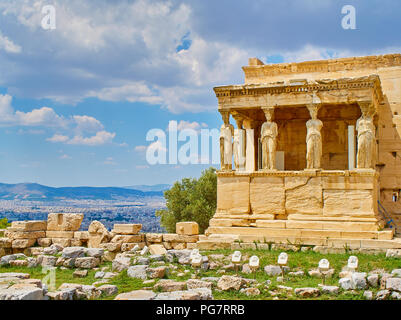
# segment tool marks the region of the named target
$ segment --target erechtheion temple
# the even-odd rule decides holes
[[[257,58],[249,58],[249,65],[244,67],[245,83],[241,85],[228,85],[214,88],[223,122],[220,135],[221,169],[218,173],[217,210],[204,237],[198,244],[222,243],[237,240],[241,242],[288,242],[309,245],[321,245],[336,247],[348,246],[352,248],[401,248],[401,239],[397,239],[397,230],[401,230],[401,138],[401,54],[265,65]]]

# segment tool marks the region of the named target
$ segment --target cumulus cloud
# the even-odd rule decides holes
[[[58,132],[45,140],[54,143],[65,143],[73,145],[79,145],[96,146],[111,143],[116,134],[105,131],[103,125],[100,121],[93,117],[85,115],[74,115],[69,118],[58,115],[52,108],[44,107],[27,112],[15,111],[12,105],[12,96],[7,94],[3,95],[0,94],[0,125],[5,126],[25,126],[44,127],[53,129],[66,131],[68,133],[62,134]],[[68,136],[70,132],[75,132],[73,137]]]
[[[174,113],[210,111],[216,109],[216,99],[211,87],[218,85],[243,82],[242,66],[247,64],[248,57],[266,57],[272,55],[281,55],[285,61],[313,60],[326,58],[389,52],[390,47],[396,49],[401,47],[401,41],[393,31],[401,28],[397,13],[401,8],[401,4],[396,1],[358,3],[357,12],[358,30],[346,31],[341,28],[341,4],[331,1],[298,0],[289,7],[287,1],[254,1],[250,4],[246,2],[226,0],[217,1],[179,0],[91,1],[71,0],[67,1],[55,0],[57,29],[45,32],[41,27],[41,8],[48,4],[47,0],[0,1],[0,69],[0,86],[9,88],[14,95],[30,98],[47,98],[61,103],[74,104],[89,98],[115,102],[124,101],[159,105]]]
[[[0,32],[0,50],[3,50],[8,53],[20,53],[21,51],[21,47],[10,40]]]
[[[99,131],[93,136],[89,137],[85,137],[78,135],[67,141],[68,144],[77,145],[96,146],[111,143],[116,134],[105,131]]]

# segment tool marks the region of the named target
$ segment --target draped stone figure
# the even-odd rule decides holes
[[[234,158],[234,165],[236,170],[239,171],[243,171],[245,170],[246,162],[246,131],[243,127],[243,118],[239,116],[234,116],[235,119],[237,124],[237,129],[234,130],[233,148]]]
[[[356,125],[356,129],[358,133],[357,135],[358,139],[357,168],[372,168],[375,144],[376,139],[375,138],[375,127],[373,121],[373,116],[366,114],[362,114],[362,116],[357,120]]]
[[[307,132],[306,140],[307,148],[306,163],[307,161],[307,169],[317,169],[321,168],[322,146],[321,130],[323,126],[322,120],[317,119],[317,115],[319,107],[316,105],[307,106],[311,116],[311,119],[306,122]]]
[[[229,116],[230,116],[229,112],[221,112],[224,124],[221,126],[220,135],[220,151],[221,169],[224,171],[228,171],[232,170],[233,143],[232,138],[233,140],[234,129],[233,125],[229,123]]]
[[[264,108],[263,110],[265,114],[266,120],[263,124],[261,128],[262,157],[262,168],[265,170],[276,170],[276,148],[278,131],[277,124],[273,122],[274,108]]]

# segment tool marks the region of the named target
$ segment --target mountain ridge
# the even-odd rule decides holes
[[[163,191],[145,191],[123,187],[90,187],[86,186],[72,187],[51,187],[35,183],[22,183],[12,184],[0,183],[0,200],[15,200],[48,201],[73,199],[78,200],[134,200],[145,197],[163,197]]]

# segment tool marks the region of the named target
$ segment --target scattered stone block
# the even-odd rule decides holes
[[[386,289],[390,290],[397,291],[401,292],[401,278],[388,278],[386,282]]]
[[[115,271],[120,272],[126,269],[128,269],[131,263],[131,259],[127,257],[121,257],[114,259],[112,262],[112,271]]]
[[[153,300],[156,296],[157,295],[153,292],[149,290],[137,290],[129,292],[125,293],[122,293],[116,296],[117,297],[113,300]]]
[[[166,270],[167,268],[163,266],[159,267],[153,268],[149,268],[151,267],[146,268],[146,274],[147,274],[149,278],[153,279],[160,278],[158,279],[164,278],[165,274],[166,274]]]
[[[114,228],[113,228],[112,232],[116,234],[127,235],[134,235],[138,234],[142,227],[142,224],[114,224]]]
[[[17,239],[12,241],[12,248],[23,249],[31,247],[36,243],[36,239]]]
[[[163,255],[167,253],[167,250],[161,245],[157,244],[153,244],[148,247],[149,249],[149,251],[153,256],[154,254]]]
[[[105,243],[109,242],[110,234],[107,229],[101,222],[95,220],[94,219],[89,226],[88,230],[89,234],[88,245],[89,248],[100,248],[101,243]]]
[[[163,292],[168,292],[184,290],[187,288],[186,282],[181,282],[170,280],[160,280],[154,287],[155,290],[159,290]]]
[[[198,223],[194,222],[179,222],[177,223],[176,224],[176,233],[180,235],[198,235],[199,233],[199,227]]]
[[[163,234],[153,233],[147,233],[146,236],[146,241],[150,243],[162,243],[163,236],[161,235]]]
[[[51,238],[38,238],[37,241],[38,245],[42,247],[49,247],[52,243],[52,242]]]
[[[74,236],[74,232],[72,231],[46,231],[46,235],[42,237],[51,238],[57,238],[72,239]]]
[[[73,258],[84,257],[85,253],[85,248],[83,247],[67,247],[62,250],[62,257],[65,258]]]
[[[98,290],[100,290],[103,295],[108,296],[112,296],[117,294],[118,292],[118,287],[114,285],[109,285],[105,284],[107,285],[103,285],[99,287],[98,286]]]
[[[65,247],[70,247],[71,245],[71,239],[67,238],[52,238],[51,240],[53,245],[58,245],[64,248]]]
[[[87,276],[88,274],[88,270],[75,270],[73,273],[73,277],[80,278],[88,277]]]
[[[84,215],[82,214],[71,214],[53,213],[49,213],[48,215],[47,226],[47,230],[50,231],[78,231],[81,225],[82,219],[83,221]]]
[[[46,231],[47,227],[47,221],[31,220],[29,221],[13,221],[11,224],[11,228],[14,229],[21,231]]]
[[[100,264],[100,259],[92,257],[80,257],[75,259],[75,267],[85,269],[92,269],[96,267]]]
[[[236,290],[238,291],[241,287],[243,283],[243,282],[242,278],[234,276],[223,275],[219,280],[217,284],[217,288],[220,290],[226,291],[229,290]]]
[[[301,297],[304,298],[316,297],[320,295],[320,290],[316,288],[311,288],[305,287],[307,288],[296,288],[294,291],[296,295]]]

